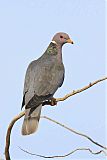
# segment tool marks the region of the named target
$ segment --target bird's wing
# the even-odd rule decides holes
[[[34,100],[37,104],[37,106],[43,101],[47,99],[53,95],[58,88],[59,87],[60,87],[63,82],[64,76],[64,69],[63,65],[60,66],[54,65],[45,61],[44,62],[38,61],[33,61],[29,66],[27,70],[25,78],[24,92],[25,98],[24,96],[25,102],[25,104],[29,104],[27,103],[30,102],[30,106],[34,107],[33,106],[33,102]]]
[[[31,84],[31,81],[32,81],[32,67],[34,62],[32,61],[29,65],[26,72],[26,70],[25,81],[24,81],[23,100],[22,100],[22,107],[21,108],[23,108],[24,105],[25,105],[25,96],[26,96],[26,94],[28,92]],[[37,62],[35,61],[35,62]],[[36,63],[35,64],[36,64]]]
[[[59,87],[61,87],[64,81],[65,75],[64,70],[63,73],[62,79],[60,83]]]

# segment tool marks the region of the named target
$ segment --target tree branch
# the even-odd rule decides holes
[[[10,142],[11,131],[15,122],[25,115],[25,111],[21,112],[20,114],[13,118],[13,119],[9,125],[7,131],[6,138],[5,153],[6,160],[10,160],[9,150]],[[107,77],[104,77],[104,78],[97,80],[82,88],[77,90],[74,90],[70,93],[66,95],[62,98],[57,98],[56,100],[57,102],[66,100],[68,98],[74,95],[84,91],[85,90],[102,81],[107,80]],[[101,147],[105,149],[107,149],[107,148],[99,144],[91,139],[91,138],[85,136],[87,135],[84,136],[84,134],[78,134],[81,135],[89,139],[91,141],[95,144],[100,146]],[[46,105],[48,103],[49,106],[49,102],[48,102],[43,105]],[[77,135],[78,131],[77,134],[76,131],[73,132],[76,133]]]
[[[80,89],[74,90],[70,93],[65,95],[63,98],[57,98],[56,100],[57,102],[66,100],[68,98],[74,95],[84,91],[88,89],[89,88],[90,88],[98,83],[103,81],[106,80],[107,80],[107,77],[103,77],[105,78],[102,78],[93,82],[91,82],[86,86]]]
[[[89,148],[78,148],[64,155],[58,155],[50,156],[46,156],[38,154],[32,153],[28,151],[23,149],[20,147],[19,146],[20,149],[28,154],[35,156],[37,156],[43,158],[62,158],[67,157],[74,153],[78,151],[88,151],[92,154],[96,155],[97,153],[97,155],[103,153],[106,157],[107,155],[107,153],[103,150],[102,150],[95,152],[93,151]]]
[[[44,118],[54,123],[55,123],[68,130],[71,132],[81,136],[87,139],[96,145],[106,150],[107,150],[107,147],[106,147],[102,145],[97,142],[96,143],[93,139],[86,135],[82,133],[78,132],[73,129],[66,126],[67,125],[62,124],[57,121],[50,118],[46,116],[41,116],[41,118]]]
[[[38,154],[32,153],[28,151],[25,151],[27,150],[20,148],[22,147],[19,147],[21,150],[31,155],[40,156],[38,157],[47,158],[63,158],[68,156],[74,153],[75,152],[80,150],[84,150],[85,151],[86,150],[90,152],[92,154],[96,155],[97,154],[104,153],[105,155],[106,157],[107,155],[107,153],[103,150],[97,151],[99,152],[94,152],[89,148],[78,148],[64,155],[58,155],[50,156],[46,156]],[[93,139],[86,135],[82,133],[78,132],[73,129],[66,126],[67,125],[62,124],[57,121],[50,118],[46,116],[41,116],[41,118],[43,118],[57,124],[58,125],[59,125],[64,128],[70,131],[71,132],[72,132],[85,138],[86,138],[96,145],[106,150],[107,150],[107,148],[104,146],[94,141]]]
[[[25,115],[25,111],[24,111],[19,114],[20,115],[15,116],[9,125],[7,131],[6,139],[5,152],[5,156],[6,160],[11,160],[10,157],[9,151],[10,143],[10,138],[12,129],[15,122],[19,119]]]

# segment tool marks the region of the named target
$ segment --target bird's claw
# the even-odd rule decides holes
[[[50,105],[53,106],[57,105],[57,102],[55,98],[51,98],[50,101]]]

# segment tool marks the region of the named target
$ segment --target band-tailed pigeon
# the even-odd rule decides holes
[[[36,60],[32,61],[29,65],[26,72],[25,81],[24,85],[23,98],[22,107],[25,106],[25,116],[22,128],[22,135],[28,135],[33,133],[37,130],[38,124],[40,117],[42,105],[46,100],[48,100],[52,99],[54,94],[59,87],[61,87],[62,84],[64,79],[64,67],[62,59],[62,46],[66,43],[72,43],[73,45],[73,42],[66,33],[61,32],[56,34],[55,35],[52,40],[47,49],[41,57]]]

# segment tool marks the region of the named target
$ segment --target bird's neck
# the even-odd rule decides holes
[[[58,50],[57,57],[58,61],[61,62],[62,62],[62,46],[60,45],[55,46],[57,47],[57,52]]]
[[[52,61],[57,61],[58,63],[62,63],[62,46],[51,42],[48,47],[43,56],[44,57],[46,57]]]

